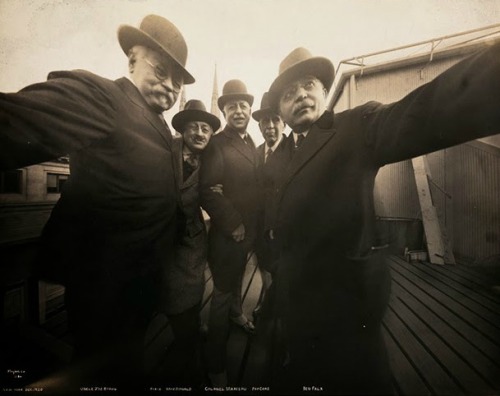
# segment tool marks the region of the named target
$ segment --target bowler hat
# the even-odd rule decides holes
[[[252,113],[252,117],[258,122],[259,122],[261,118],[270,113],[274,113],[274,112],[271,108],[269,102],[269,94],[270,93],[266,92],[262,96],[260,109],[255,111]]]
[[[185,124],[190,121],[202,121],[208,123],[212,128],[215,133],[220,127],[221,123],[218,117],[206,111],[206,107],[202,101],[193,99],[186,102],[184,109],[176,114],[172,119],[172,125],[177,132],[183,133],[183,128]]]
[[[311,75],[318,78],[323,84],[328,91],[333,83],[335,72],[333,64],[329,59],[322,57],[315,57],[305,48],[300,47],[293,50],[280,64],[278,77],[274,80],[269,89],[269,98],[271,107],[276,108],[278,101],[283,89],[290,83],[299,78]]]
[[[128,25],[121,25],[118,30],[118,40],[123,51],[128,55],[130,49],[136,45],[141,45],[150,48],[163,54],[174,61],[183,71],[184,79],[184,84],[190,84],[195,82],[194,78],[185,68],[188,52],[186,43],[181,33],[174,24],[164,18],[157,15],[147,15],[141,22],[139,29]]]
[[[235,100],[242,99],[248,102],[250,106],[252,106],[254,98],[252,95],[248,94],[246,86],[241,80],[234,79],[226,82],[223,88],[223,93],[218,99],[218,107],[222,112],[226,102],[230,100]]]

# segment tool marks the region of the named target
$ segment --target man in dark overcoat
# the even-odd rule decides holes
[[[42,234],[40,260],[37,265],[43,278],[66,285],[65,299],[70,329],[73,335],[74,355],[77,375],[84,375],[87,368],[96,368],[91,378],[82,379],[79,385],[116,386],[140,382],[145,332],[158,298],[161,269],[171,258],[176,230],[176,215],[179,205],[179,194],[172,151],[172,135],[161,113],[173,106],[183,85],[193,83],[195,79],[186,71],[187,47],[180,31],[169,20],[151,14],[143,19],[139,29],[123,24],[118,31],[118,42],[128,58],[129,76],[112,81],[83,70],[51,72],[47,81],[29,86],[18,92],[0,95],[0,168],[11,169],[45,161],[69,154],[71,174]]]
[[[224,115],[227,124],[223,130],[214,136],[203,154],[200,181],[202,205],[210,217],[209,243],[208,260],[214,283],[214,291],[211,303],[207,344],[207,356],[208,368],[213,384],[224,386],[227,382],[226,371],[226,344],[229,333],[230,320],[240,326],[246,331],[251,333],[255,330],[252,322],[243,314],[241,304],[241,285],[248,254],[254,247],[257,225],[259,202],[257,163],[257,152],[253,141],[246,130],[250,119],[253,96],[248,93],[245,84],[239,80],[230,80],[223,86],[223,95],[218,98],[218,105]],[[215,185],[222,185],[223,193],[212,190]]]
[[[277,279],[288,335],[290,361],[285,374],[290,393],[301,391],[304,386],[320,388],[327,394],[386,394],[392,392],[385,348],[381,334],[381,320],[388,302],[390,279],[384,251],[377,244],[373,192],[375,177],[381,166],[445,148],[476,138],[500,132],[500,46],[495,46],[457,64],[429,83],[418,88],[399,101],[386,105],[373,102],[336,114],[325,109],[327,91],[333,82],[334,68],[330,61],[322,57],[314,57],[304,48],[295,49],[280,64],[279,74],[269,89],[271,105],[283,118],[293,131],[287,142],[289,148],[282,157],[282,178],[276,190],[277,216],[274,232],[280,246],[281,255]]]
[[[171,324],[175,339],[173,349],[170,353],[175,359],[175,366],[171,372],[165,373],[163,380],[170,385],[196,386],[202,383],[201,361],[199,348],[200,340],[200,317],[199,313],[205,285],[204,272],[207,260],[207,233],[200,205],[199,182],[199,167],[201,154],[208,144],[214,132],[220,128],[220,120],[214,115],[206,111],[205,105],[200,100],[189,100],[182,111],[178,112],[172,119],[172,125],[183,137],[174,139],[174,159],[177,163],[178,180],[181,196],[182,218],[180,224],[179,237],[175,246],[173,261],[165,264],[165,271],[162,304]]]
[[[264,143],[257,147],[259,175],[261,180],[262,196],[262,216],[259,223],[256,245],[256,253],[259,267],[262,279],[262,288],[258,303],[253,312],[254,317],[258,316],[261,312],[263,305],[272,282],[272,275],[275,271],[274,267],[277,259],[277,248],[274,242],[274,236],[269,233],[275,212],[273,197],[275,186],[275,181],[279,175],[274,175],[275,169],[274,153],[285,149],[286,137],[284,133],[286,125],[280,115],[274,112],[269,106],[269,100],[267,91],[262,97],[260,109],[252,113],[252,118],[258,122],[259,128],[264,139]]]

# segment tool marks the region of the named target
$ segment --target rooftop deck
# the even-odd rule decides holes
[[[500,295],[491,292],[491,280],[469,267],[459,266],[435,266],[424,263],[410,263],[391,255],[390,262],[393,282],[390,303],[382,326],[389,354],[395,392],[400,395],[489,395],[500,394]],[[231,385],[247,388],[247,393],[252,394],[252,386],[267,386],[270,372],[270,357],[274,352],[264,340],[268,338],[270,329],[259,327],[257,335],[250,337],[234,326],[228,344],[228,376]],[[71,352],[70,341],[65,322],[65,311],[61,310],[43,325],[43,329],[24,328],[21,336],[27,340],[23,351],[26,359],[30,359],[26,345],[36,345],[43,353],[39,360],[49,356],[57,356],[59,361],[68,361]],[[158,314],[151,323],[147,337],[147,370],[157,379],[176,365],[171,352],[173,337],[168,321],[164,315]],[[244,311],[249,317],[260,295],[261,282],[260,274],[252,256],[247,266],[243,285]],[[201,313],[202,321],[207,321],[212,285],[210,271],[206,270],[206,287]],[[48,375],[41,383],[58,383],[53,381],[58,365],[43,365],[36,380]]]

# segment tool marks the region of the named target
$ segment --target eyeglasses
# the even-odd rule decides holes
[[[174,90],[175,88],[178,92],[182,88],[183,82],[183,78],[181,74],[179,73],[170,73],[165,70],[161,65],[155,65],[150,61],[146,58],[144,58],[145,62],[152,67],[156,78],[157,78],[161,81],[163,81],[167,79],[171,76],[172,78],[172,82],[174,86]]]

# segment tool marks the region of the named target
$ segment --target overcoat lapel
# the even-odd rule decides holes
[[[181,182],[181,190],[188,189],[188,188],[193,186],[196,183],[198,179],[199,167],[198,168],[194,170],[190,176],[183,182]],[[179,179],[182,180],[182,179],[183,178]]]
[[[180,191],[187,189],[197,183],[198,177],[199,167],[193,171],[189,177],[184,181],[183,151],[183,147],[184,143],[182,137],[178,138],[174,138],[172,144],[174,155],[175,172],[179,187]]]
[[[336,130],[333,125],[333,114],[329,113],[325,113],[312,127],[306,138],[303,142],[301,148],[293,154],[287,168],[287,174],[281,189],[282,193],[294,177],[320,150],[324,148],[327,142],[335,136]],[[288,138],[289,149],[293,151],[293,139],[292,132]]]
[[[264,164],[264,159],[265,155],[264,151],[265,147],[265,143],[264,143],[258,147],[257,150],[257,164],[259,168],[263,166]]]
[[[131,81],[126,78],[123,78],[116,80],[117,83],[125,93],[132,103],[141,108],[142,115],[146,118],[148,122],[152,125],[169,147],[171,147],[172,141],[172,135],[168,126],[160,117],[164,116],[157,114],[150,110],[147,104],[142,96],[138,90]]]
[[[225,135],[230,138],[230,144],[237,150],[246,158],[253,164],[256,164],[257,159],[255,153],[255,146],[250,136],[251,146],[247,145],[236,133],[228,130],[224,130]]]
[[[176,137],[172,139],[172,160],[176,182],[176,184],[178,187],[179,191],[182,189],[183,185],[183,137]]]
[[[294,153],[288,169],[288,175],[287,179],[291,178],[314,157],[316,153],[324,147],[327,141],[331,139],[335,134],[335,130],[331,130],[323,131],[325,130],[312,129],[303,143],[301,149]]]

